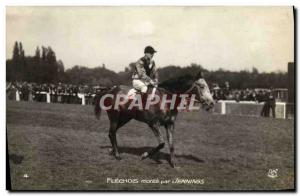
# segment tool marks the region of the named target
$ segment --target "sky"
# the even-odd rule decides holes
[[[105,64],[107,68],[116,71],[123,71],[126,66],[142,57],[145,46],[152,45],[158,52],[153,56],[157,66],[162,67],[170,65],[186,66],[192,63],[200,64],[208,70],[216,70],[220,68],[233,71],[250,70],[255,66],[260,72],[287,71],[287,63],[294,61],[294,40],[293,11],[292,7],[199,7],[195,6],[183,7],[165,7],[161,6],[143,7],[111,7],[107,6],[81,7],[8,7],[6,9],[6,59],[11,58],[15,41],[21,41],[26,55],[33,55],[37,46],[50,46],[55,51],[57,58],[62,60],[66,68],[70,68],[76,65],[91,67],[101,66]]]

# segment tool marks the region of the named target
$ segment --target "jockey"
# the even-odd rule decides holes
[[[134,88],[137,90],[143,92],[141,93],[146,93],[148,89],[148,85],[151,85],[156,87],[158,83],[158,79],[156,70],[155,63],[152,59],[154,55],[157,51],[155,51],[153,47],[149,46],[146,46],[144,50],[144,57],[141,58],[136,62],[135,67],[132,78],[133,79],[132,83]]]

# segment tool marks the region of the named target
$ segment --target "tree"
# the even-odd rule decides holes
[[[41,57],[40,50],[38,46],[37,47],[35,51],[35,56],[34,56],[37,62],[39,62]]]
[[[19,47],[19,45],[17,41],[16,41],[14,45],[13,54],[13,61],[18,61],[20,56]]]
[[[259,74],[259,72],[257,68],[253,67],[252,68],[252,74]]]
[[[57,82],[61,82],[65,80],[65,76],[64,71],[65,73],[64,66],[64,65],[62,61],[60,60],[58,60],[57,63]]]
[[[25,70],[25,53],[23,49],[21,41],[19,44],[16,40],[13,51],[13,56],[12,69],[11,69],[13,76],[12,74],[12,79],[15,80],[20,81],[24,80]]]
[[[42,61],[45,62],[46,61],[47,49],[46,47],[42,46]]]
[[[19,55],[21,59],[24,59],[25,57],[25,51],[24,50],[21,42],[19,42]]]

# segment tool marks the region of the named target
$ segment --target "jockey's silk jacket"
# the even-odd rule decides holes
[[[145,56],[141,58],[135,63],[135,66],[133,74],[132,79],[138,79],[146,83],[150,83],[151,80],[157,80],[158,78],[155,63],[154,61],[149,59]]]

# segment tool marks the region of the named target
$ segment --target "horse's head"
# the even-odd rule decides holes
[[[202,72],[200,71],[197,75],[193,84],[192,89],[195,93],[196,95],[195,99],[201,103],[204,109],[205,108],[207,111],[214,107],[214,105],[215,103],[211,94],[208,86],[203,76]]]

